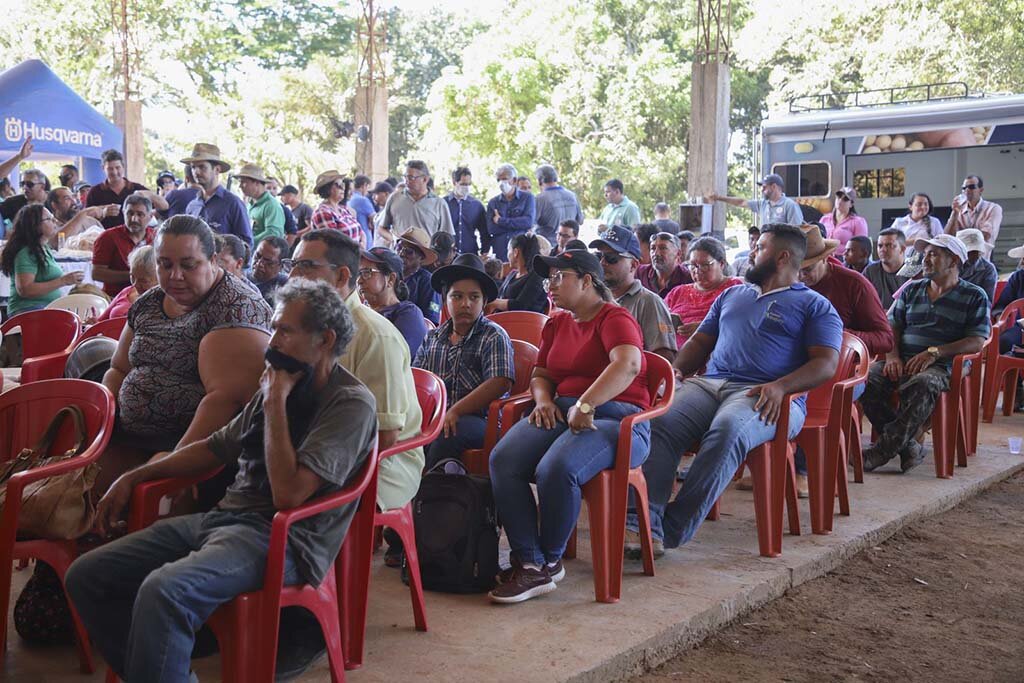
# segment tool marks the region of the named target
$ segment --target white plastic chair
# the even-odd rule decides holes
[[[57,308],[74,312],[83,320],[87,319],[91,315],[99,316],[108,306],[110,303],[98,295],[78,293],[80,294],[71,294],[63,296],[49,303],[45,308]]]

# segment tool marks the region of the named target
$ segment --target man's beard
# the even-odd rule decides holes
[[[652,257],[651,263],[655,270],[659,272],[667,272],[673,269],[675,265],[675,259],[663,259],[660,257]]]
[[[750,283],[759,286],[763,285],[770,278],[777,273],[778,269],[776,262],[773,260],[768,260],[759,264],[752,265],[745,273],[745,279]]]
[[[56,217],[64,223],[66,223],[73,219],[78,213],[78,207],[73,204],[69,208],[64,214]]]

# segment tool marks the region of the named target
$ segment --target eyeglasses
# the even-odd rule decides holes
[[[961,189],[965,191],[970,190],[975,190],[979,188],[979,185],[974,183],[970,183],[972,184],[967,184],[963,185]]]
[[[558,270],[549,275],[548,282],[549,286],[556,286],[560,285],[565,275],[573,275],[580,278],[580,274],[575,271],[569,270]]]
[[[614,253],[597,251],[593,253],[600,261],[608,265],[614,265],[620,262],[620,261],[627,256]]]
[[[271,266],[279,264],[279,263],[283,265],[285,260],[278,260],[267,258],[257,254],[254,258],[254,263],[263,263]]]
[[[414,247],[404,246],[399,248],[397,253],[401,256],[415,256],[422,257],[423,255],[419,250]]]
[[[38,185],[43,187],[44,183],[25,180],[20,182],[20,187],[24,189],[30,190],[34,187]]]
[[[693,271],[706,272],[712,269],[716,261],[712,260],[704,263],[689,262],[685,264],[688,270]]]
[[[326,267],[333,269],[341,267],[336,264],[324,262],[324,263],[308,259],[301,259],[297,260],[289,259],[281,259],[281,265],[290,270],[311,270]]]
[[[406,174],[402,177],[408,182],[410,182],[422,179],[426,177],[426,175],[414,175]]]
[[[379,273],[384,273],[381,270],[373,268],[368,268],[366,269],[360,269],[357,273],[358,279],[366,280],[372,278],[374,274]]]

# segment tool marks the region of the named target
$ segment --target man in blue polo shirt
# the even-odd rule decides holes
[[[923,448],[918,441],[941,393],[949,389],[952,359],[956,355],[978,352],[991,331],[988,295],[979,287],[960,278],[960,269],[968,258],[967,246],[955,235],[941,234],[933,239],[915,241],[914,251],[923,254],[923,279],[910,282],[899,295],[889,313],[895,344],[884,360],[872,364],[861,403],[867,416],[880,436],[877,442],[863,451],[865,471],[872,471],[900,455],[900,469],[904,473],[923,461]],[[893,408],[891,401],[894,392],[899,394],[899,408]]]
[[[714,303],[705,319],[676,356],[674,367],[680,376],[692,375],[706,364],[705,374],[684,379],[667,414],[653,420],[650,455],[643,467],[649,489],[649,500],[656,555],[690,540],[751,449],[774,438],[777,421],[785,394],[807,391],[830,379],[836,370],[843,331],[842,321],[828,300],[799,283],[800,266],[806,254],[806,239],[800,228],[783,224],[768,224],[758,239],[756,260],[745,276],[750,284],[727,289]],[[669,501],[681,455],[697,443],[701,445],[675,500]],[[803,398],[792,401],[789,434],[792,439],[801,430],[807,410]],[[631,512],[627,524],[626,554],[639,556],[636,513]]]
[[[492,238],[492,247],[496,258],[504,262],[508,261],[507,244],[514,235],[526,233],[533,227],[535,220],[535,199],[533,194],[519,190],[516,184],[517,172],[512,164],[501,164],[496,171],[496,178],[499,188],[499,194],[491,198],[487,205],[486,214],[488,232]]]
[[[196,183],[200,188],[195,198],[186,207],[186,214],[202,218],[216,234],[234,234],[252,248],[253,242],[252,227],[248,213],[244,203],[238,196],[226,190],[220,182],[219,175],[230,170],[230,165],[221,159],[219,148],[213,144],[196,143],[191,156],[180,161],[190,165]]]

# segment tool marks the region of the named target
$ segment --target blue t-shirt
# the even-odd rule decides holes
[[[716,344],[707,365],[705,376],[759,384],[773,381],[794,371],[809,360],[808,347],[819,346],[840,350],[844,325],[830,302],[801,283],[796,283],[788,288],[760,295],[760,289],[748,284],[728,288],[716,299],[697,331],[716,338]]]
[[[372,244],[373,238],[373,229],[369,222],[369,217],[375,214],[376,210],[371,200],[364,195],[354,191],[348,202],[347,206],[355,212],[358,221],[361,227],[368,238],[367,244]]]

